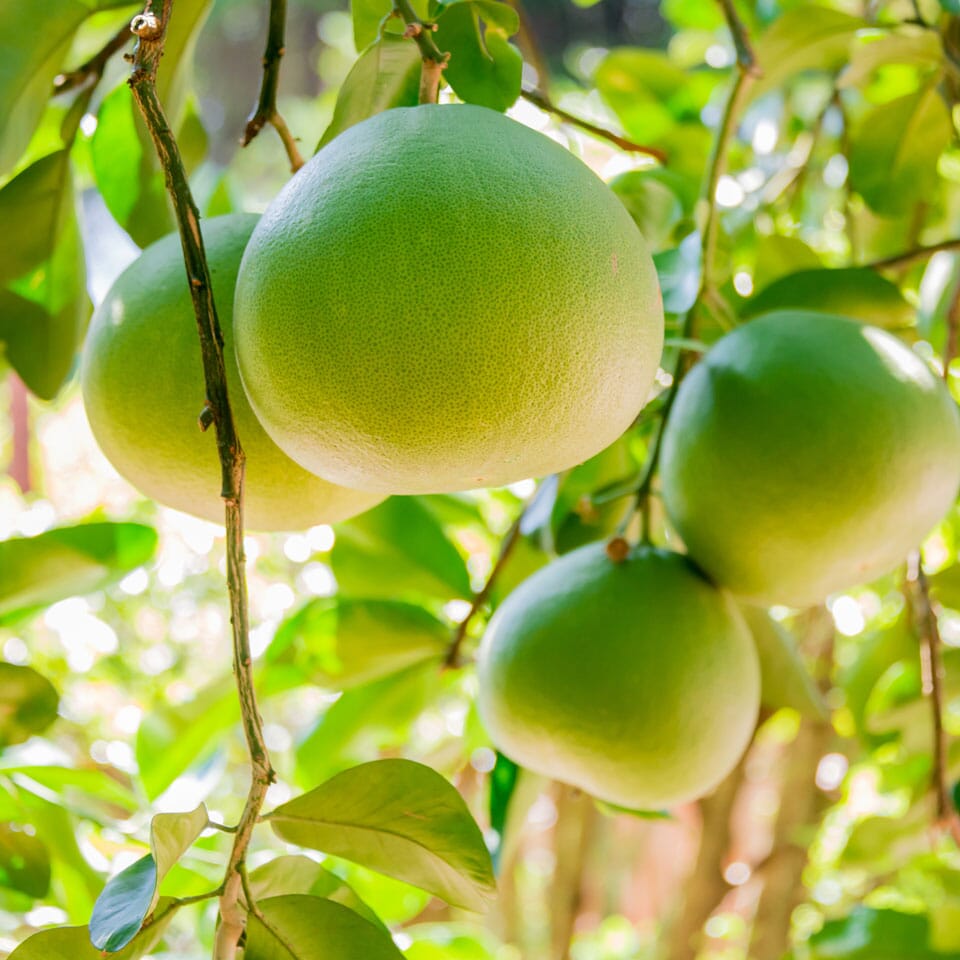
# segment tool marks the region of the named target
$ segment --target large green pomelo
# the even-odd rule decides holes
[[[650,392],[663,344],[663,315],[655,270],[641,234],[617,197],[578,159],[548,138],[494,111],[470,105],[423,106],[388,110],[345,131],[310,160],[268,207],[244,255],[237,286],[236,333],[240,369],[253,407],[277,445],[303,466],[346,486],[392,493],[429,493],[498,485],[571,467],[605,448],[631,424]]]
[[[760,683],[757,655],[748,628],[731,597],[708,582],[683,555],[646,547],[636,548],[624,563],[613,563],[596,543],[568,554],[531,576],[497,609],[484,637],[479,658],[479,710],[493,742],[512,759],[537,772],[577,786],[606,801],[636,809],[658,809],[693,799],[711,791],[734,767],[750,741],[759,709]]]
[[[219,462],[213,430],[201,434],[197,421],[204,404],[205,390],[198,334],[178,236],[171,233],[146,249],[119,277],[94,315],[84,348],[82,384],[87,415],[98,443],[115,468],[140,491],[161,503],[214,522],[223,522]],[[232,345],[232,294],[242,253],[258,217],[238,214],[205,221],[202,228],[225,345],[224,353],[231,405],[247,458],[245,514],[251,530],[285,530],[338,521],[375,505],[382,497],[339,487],[306,471],[286,457],[264,432],[244,396]]]
[[[721,339],[680,385],[664,437],[660,470],[666,511],[696,562],[718,583],[750,602],[801,607],[822,601],[827,594],[871,580],[896,566],[952,505],[960,483],[960,416],[945,386],[916,354],[890,333],[843,318],[785,310],[747,323]]]

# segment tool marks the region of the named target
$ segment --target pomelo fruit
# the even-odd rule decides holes
[[[660,809],[710,792],[734,767],[751,739],[759,707],[760,685],[758,659],[748,628],[732,599],[705,579],[683,555],[647,547],[636,547],[623,563],[612,563],[599,543],[575,550],[532,575],[496,610],[482,642],[479,657],[479,711],[492,740],[507,756],[532,770],[579,787],[601,799],[633,809]]]
[[[214,436],[201,433],[196,423],[206,398],[199,341],[178,235],[171,234],[147,248],[119,277],[94,315],[85,343],[81,377],[86,412],[98,444],[119,473],[143,493],[163,504],[211,521],[223,523],[219,462]],[[225,345],[224,353],[231,404],[247,459],[245,513],[249,528],[256,530],[288,530],[338,521],[373,506],[383,497],[340,487],[309,473],[286,457],[264,432],[244,396],[232,345],[232,295],[242,252],[258,219],[255,215],[236,214],[205,221],[202,228]]]
[[[329,479],[359,489],[406,494],[440,492],[503,484],[572,467],[606,447],[629,427],[649,394],[662,348],[663,312],[655,270],[642,236],[618,198],[580,160],[544,136],[492,110],[469,104],[390,109],[348,129],[316,154],[269,205],[246,250],[238,278],[235,327],[240,370],[252,405],[271,437],[294,460]]]
[[[800,607],[820,602],[830,593],[869,581],[895,567],[949,509],[960,485],[960,416],[943,383],[913,351],[891,334],[846,318],[784,310],[747,323],[718,341],[680,385],[663,440],[660,478],[666,510],[692,557],[712,579],[751,603]]]

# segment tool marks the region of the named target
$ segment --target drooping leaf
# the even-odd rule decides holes
[[[454,0],[443,6],[436,21],[437,28],[434,37],[439,49],[451,54],[443,76],[461,100],[501,111],[508,109],[521,93],[522,56],[509,40],[519,30],[519,16],[511,6],[498,0]]]
[[[156,550],[157,534],[153,528],[133,523],[90,523],[52,529],[34,537],[11,539],[0,543],[0,622],[7,622],[25,613],[68,597],[91,592],[103,588],[149,560]]]
[[[168,872],[197,839],[209,823],[205,807],[201,804],[192,812],[157,814],[151,824],[151,852],[113,877],[104,888],[96,902],[90,922],[90,940],[97,949],[113,952],[123,949],[139,932],[146,918],[156,908],[159,898],[159,887]]]
[[[26,148],[50,97],[54,79],[60,71],[76,30],[91,11],[88,5],[79,0],[44,0],[43,4],[11,2],[0,4],[0,177],[12,169]]]
[[[30,667],[12,664],[0,661],[0,749],[10,745],[20,743],[32,736],[43,732],[56,720],[60,696],[49,680]]]
[[[743,305],[742,316],[751,318],[779,310],[802,310],[846,316],[889,329],[903,328],[912,325],[915,316],[914,309],[906,300],[896,284],[868,268],[841,268],[804,270],[781,277],[763,289]]]
[[[279,856],[251,871],[248,878],[250,891],[257,902],[273,897],[296,894],[328,899],[349,908],[371,923],[386,929],[378,916],[364,903],[347,882],[308,857],[300,855]]]
[[[407,39],[387,34],[363,51],[339,90],[332,120],[319,142],[318,149],[351,126],[378,113],[394,107],[413,106],[418,103],[421,66],[422,62],[418,47]]]
[[[41,898],[47,895],[50,885],[51,871],[50,856],[46,846],[39,838],[26,832],[21,826],[9,823],[0,823],[0,886],[20,891],[34,898]]]
[[[826,706],[818,689],[802,660],[791,636],[763,610],[745,605],[741,609],[754,638],[760,662],[761,672],[761,702],[767,709],[774,710],[786,707],[794,709],[810,719],[823,720],[828,716]]]
[[[895,216],[909,212],[919,200],[929,198],[937,186],[937,163],[939,155],[951,141],[954,132],[950,115],[935,82],[928,82],[916,92],[879,105],[867,114],[850,136],[849,173],[851,185],[874,211],[885,216]]]
[[[805,70],[834,71],[848,63],[850,45],[858,30],[868,26],[864,20],[819,4],[805,3],[785,12],[754,42],[754,50],[763,75],[752,87],[753,96],[759,96],[781,85],[788,78]]]
[[[377,507],[338,526],[337,537],[332,553],[333,570],[342,593],[370,597],[466,597],[470,595],[470,583],[464,560],[430,511],[424,498],[393,496]]]
[[[270,648],[270,660],[295,656],[315,683],[342,689],[378,679],[424,661],[441,657],[445,654],[450,638],[450,629],[423,607],[401,601],[344,599],[321,599],[312,601],[281,625]]]
[[[33,393],[44,399],[52,399],[69,374],[90,311],[86,293],[84,261],[75,209],[69,150],[59,150],[37,160],[0,189],[0,220],[5,226],[0,238],[0,342],[7,359]]]
[[[483,910],[494,888],[491,862],[480,831],[459,794],[446,779],[428,767],[405,759],[378,760],[343,772],[317,788],[278,807],[267,818],[276,833],[285,840],[351,860],[422,888],[466,909]]]
[[[258,903],[259,915],[250,915],[248,921],[245,960],[347,960],[352,957],[367,960],[402,960],[402,955],[387,932],[362,918],[352,910],[328,899],[303,895],[270,897]]]

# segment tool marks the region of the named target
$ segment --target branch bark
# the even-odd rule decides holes
[[[433,37],[434,25],[424,23],[417,15],[410,0],[393,0],[393,13],[402,19],[406,25],[404,36],[415,41],[420,49],[422,61],[419,100],[421,104],[434,103],[438,102],[441,77],[451,54],[440,51]]]
[[[130,28],[138,37],[129,84],[155,146],[175,212],[199,335],[206,391],[205,412],[214,425],[221,468],[221,492],[225,505],[227,578],[230,601],[234,668],[241,708],[242,722],[251,761],[251,784],[228,861],[220,904],[221,921],[216,937],[215,960],[235,960],[246,917],[241,906],[242,871],[249,842],[268,789],[275,777],[263,735],[253,682],[243,539],[243,495],[245,458],[230,407],[223,355],[223,340],[199,223],[200,215],[193,198],[178,147],[156,93],[156,76],[174,0],[165,0],[160,18],[148,8],[133,20]]]
[[[298,170],[305,164],[294,139],[277,106],[280,67],[285,48],[286,0],[270,0],[268,31],[265,51],[263,57],[263,78],[257,103],[247,122],[241,144],[246,147],[267,123],[275,128],[284,146],[293,172]]]

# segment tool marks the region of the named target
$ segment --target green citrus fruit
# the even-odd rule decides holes
[[[753,603],[804,606],[822,601],[828,593],[868,581],[894,568],[948,510],[960,484],[960,418],[949,392],[923,361],[895,336],[851,320],[819,314],[783,311],[747,323],[720,340],[680,385],[662,444],[661,479],[666,510],[693,558],[713,580]]]
[[[544,136],[494,111],[470,105],[423,106],[388,110],[347,130],[318,153],[287,185],[269,207],[251,238],[237,281],[236,324],[238,359],[249,398],[269,434],[288,455],[309,469],[351,487],[394,493],[442,492],[506,483],[571,467],[605,448],[630,425],[649,394],[661,351],[664,321],[655,271],[641,234],[616,196],[578,159]]]
[[[120,275],[94,316],[84,349],[82,384],[86,411],[97,442],[118,472],[146,495],[166,505],[215,522],[223,522],[219,462],[213,430],[205,436],[196,423],[204,404],[205,391],[198,335],[178,236],[171,234],[149,247]],[[242,253],[258,218],[251,215],[230,215],[204,222],[203,232],[225,344],[224,352],[231,405],[247,459],[245,512],[249,528],[263,530],[297,529],[340,520],[373,506],[381,497],[340,487],[307,472],[287,458],[263,431],[244,396],[232,347],[232,293]]]
[[[698,797],[712,790],[732,769],[749,743],[758,713],[760,688],[757,656],[747,626],[729,595],[710,584],[683,555],[645,547],[636,548],[622,564],[610,562],[602,545],[593,544],[566,555],[528,578],[495,612],[482,643],[479,661],[479,710],[493,742],[512,759],[537,772],[573,784],[608,802],[635,809],[658,809]]]

